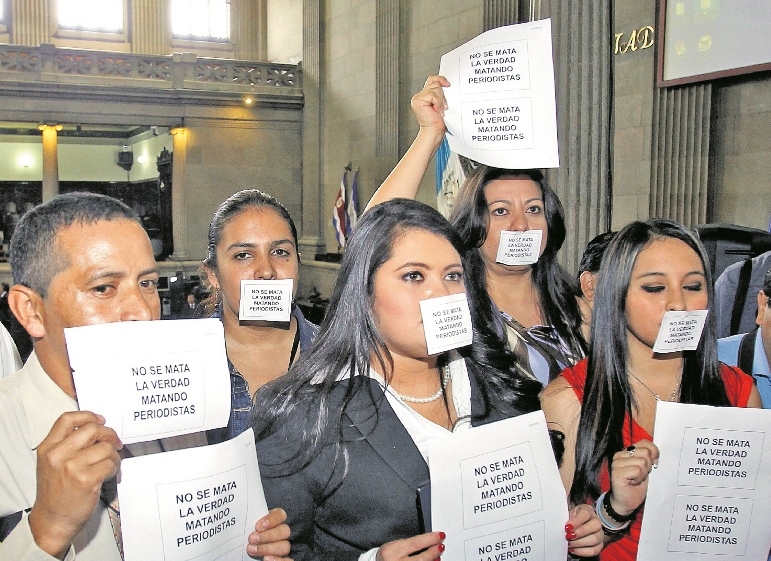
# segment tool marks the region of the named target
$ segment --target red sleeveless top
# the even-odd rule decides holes
[[[600,555],[601,561],[632,561],[636,560],[644,508],[640,509],[626,532],[618,539],[606,545]],[[753,385],[753,379],[739,370],[721,364],[721,374],[728,398],[732,406],[739,407],[746,407]],[[567,368],[560,374],[573,388],[580,403],[583,399],[588,360],[584,359],[572,367]],[[624,441],[623,445],[628,446],[642,439],[653,440],[653,438],[629,416],[625,419],[622,433]],[[600,474],[600,487],[603,492],[610,490],[610,481],[608,469],[604,466]],[[631,424],[631,439],[630,436],[630,422]]]

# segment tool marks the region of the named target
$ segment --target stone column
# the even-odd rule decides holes
[[[314,255],[325,251],[323,221],[327,213],[323,210],[324,187],[321,169],[321,136],[322,104],[320,84],[322,72],[322,61],[321,54],[324,42],[324,19],[323,2],[319,0],[303,0],[303,47],[302,78],[304,98],[302,143],[303,147],[302,214],[300,225],[300,252],[304,254],[308,260],[312,260]]]
[[[19,45],[34,46],[51,42],[50,16],[51,4],[50,0],[12,0],[11,6],[13,21],[11,28],[11,43]]]
[[[59,124],[55,125],[42,124],[37,127],[42,133],[43,163],[42,201],[45,202],[51,199],[57,195],[59,191],[58,170],[58,131],[62,131],[62,125]]]
[[[186,203],[186,163],[187,131],[183,126],[170,129],[173,141],[172,196],[172,203],[173,243],[174,251],[170,259],[179,260],[185,260],[189,258],[189,253],[187,249],[188,238],[187,234]]]
[[[649,212],[651,217],[666,217],[690,226],[706,223],[709,219],[708,206],[709,151],[712,87],[710,82],[691,86],[672,88],[659,88],[654,97],[653,127],[651,161],[651,194]]]
[[[519,19],[519,0],[485,0],[483,7],[483,25],[485,30],[488,30],[507,25],[518,23]]]
[[[560,164],[558,169],[547,170],[547,177],[562,201],[565,211],[567,235],[559,260],[571,271],[576,270],[586,244],[592,237],[609,229],[611,204],[611,129],[612,98],[611,87],[612,37],[611,26],[612,0],[600,0],[568,2],[561,0],[531,0],[528,16],[533,19],[551,18],[554,58]]]
[[[139,54],[164,55],[169,54],[171,47],[171,24],[169,16],[169,6],[167,2],[159,2],[155,0],[133,0],[131,4],[131,16],[130,21],[132,36],[132,52]]]
[[[375,107],[376,127],[375,151],[378,161],[378,173],[375,184],[380,184],[387,176],[399,161],[400,104],[400,85],[401,65],[400,48],[401,4],[400,0],[376,0],[376,19],[375,56],[376,88]]]

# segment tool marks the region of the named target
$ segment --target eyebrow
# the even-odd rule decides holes
[[[396,269],[397,271],[406,268],[416,267],[420,267],[428,269],[433,269],[430,265],[420,262],[407,262],[400,266]],[[458,267],[462,268],[462,263],[458,262],[447,265],[444,269],[445,270]]]
[[[124,272],[106,270],[96,271],[87,278],[89,283],[108,278],[123,278],[129,276]],[[153,267],[140,272],[138,276],[142,277],[153,274],[159,275],[159,270],[157,267]]]
[[[651,271],[638,276],[637,279],[642,279],[648,277],[657,276],[663,276],[667,275],[663,272]],[[706,274],[702,271],[698,270],[694,270],[689,272],[684,275],[684,277],[695,275],[706,278]]]
[[[511,200],[507,199],[498,199],[488,202],[488,206],[498,203],[504,203],[511,204]],[[543,202],[543,198],[541,197],[534,197],[524,201],[525,204],[530,203],[534,201],[538,201]]]
[[[253,243],[249,242],[236,242],[227,246],[227,250],[235,249],[240,248],[256,248],[258,244]],[[291,239],[287,238],[285,239],[275,240],[270,242],[271,247],[273,247],[288,243],[293,247],[295,247],[295,242]]]

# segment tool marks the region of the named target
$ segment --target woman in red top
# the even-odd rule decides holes
[[[592,347],[588,358],[567,369],[542,392],[541,401],[550,427],[565,432],[565,455],[560,471],[572,503],[599,502],[597,509],[606,532],[606,545],[601,555],[602,560],[632,560],[636,557],[649,472],[658,459],[658,450],[652,442],[656,404],[660,400],[721,406],[761,407],[760,397],[749,376],[718,362],[713,317],[709,316],[697,350],[659,354],[652,351],[665,311],[707,309],[712,299],[712,283],[704,251],[697,239],[682,225],[664,219],[654,219],[647,222],[634,222],[620,231],[609,247],[600,269],[592,323]]]

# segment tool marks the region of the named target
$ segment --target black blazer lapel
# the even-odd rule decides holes
[[[377,381],[370,379],[370,387],[375,403],[370,400],[369,392],[365,389],[359,390],[346,409],[345,417],[350,421],[352,426],[370,445],[388,466],[408,485],[415,490],[429,479],[429,472],[427,464],[386,398],[382,389]]]

